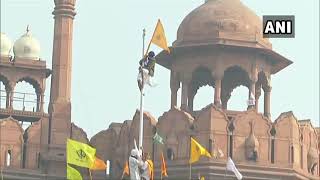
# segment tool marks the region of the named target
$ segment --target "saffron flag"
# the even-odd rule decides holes
[[[231,171],[234,173],[238,180],[241,180],[243,177],[241,173],[239,172],[231,158],[229,157],[227,162],[226,169],[226,170]]]
[[[96,158],[95,157],[96,149],[86,144],[76,141],[69,139],[67,141],[67,163],[76,165],[82,167],[90,168],[92,167],[94,163]]]
[[[82,180],[82,176],[81,176],[80,172],[75,169],[67,164],[67,179],[70,180]]]
[[[202,156],[206,156],[211,158],[211,156],[209,152],[203,147],[194,139],[191,136],[191,143],[190,154],[190,158],[189,163],[191,164],[198,161],[201,155]]]
[[[156,132],[156,133],[153,137],[153,142],[156,143],[160,144],[164,144],[163,138]]]
[[[166,38],[163,26],[160,20],[161,19],[159,19],[156,26],[154,33],[151,40],[152,43],[167,51],[169,52],[167,53],[170,53],[170,49],[168,47]]]
[[[96,157],[92,167],[89,169],[94,170],[104,170],[108,167],[107,166],[104,161]]]
[[[129,164],[127,160],[124,166],[123,172],[123,176],[125,174],[129,176],[130,175],[129,172]]]
[[[150,180],[154,180],[154,166],[152,160],[148,159],[146,162],[148,163],[148,167],[150,178]]]
[[[168,176],[167,171],[166,164],[164,159],[163,152],[161,154],[161,175],[167,177]]]

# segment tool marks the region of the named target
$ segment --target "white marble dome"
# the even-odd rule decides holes
[[[14,56],[17,58],[22,58],[27,59],[38,60],[40,57],[40,44],[38,40],[33,37],[29,29],[30,28],[27,28],[27,32],[23,35],[17,40],[15,42],[13,48]]]
[[[0,41],[1,46],[0,53],[1,56],[9,56],[10,54],[10,52],[12,48],[12,42],[6,35],[6,34],[1,32]]]

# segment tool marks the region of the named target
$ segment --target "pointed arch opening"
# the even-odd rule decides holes
[[[8,106],[6,105],[7,103],[7,94],[5,84],[4,85],[3,81],[0,80],[0,108],[4,109]]]
[[[190,85],[188,98],[189,110],[193,111],[195,110],[199,110],[203,108],[209,104],[213,103],[214,95],[214,89],[215,85],[211,70],[205,67],[197,67],[192,74],[192,79]]]
[[[11,166],[12,162],[12,150],[7,150],[6,155],[6,166],[9,167]]]
[[[23,78],[19,80],[15,86],[13,96],[13,109],[17,110],[28,111],[34,112],[39,111],[40,97],[40,93],[41,91],[39,85],[35,80],[28,78]]]
[[[246,110],[247,106],[247,102],[249,94],[249,88],[250,80],[248,72],[239,66],[231,66],[224,71],[224,76],[222,80],[222,88],[221,95],[222,107],[225,109],[239,110],[241,111]]]

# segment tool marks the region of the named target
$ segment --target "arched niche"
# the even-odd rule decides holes
[[[25,159],[25,168],[30,169],[36,169],[40,168],[40,162],[41,134],[41,121],[43,120],[39,120],[31,125],[27,128],[24,135],[25,143],[25,155],[24,153]]]
[[[292,163],[296,165],[296,166],[300,166],[301,157],[301,153],[300,138],[301,137],[300,126],[297,119],[291,111],[283,113],[275,120],[274,124],[275,132],[275,142],[274,146],[275,150],[275,163],[282,166],[287,167]],[[284,156],[283,154],[284,152],[288,152],[288,156]]]
[[[202,109],[194,122],[195,131],[197,135],[196,137],[197,137],[199,141],[203,146],[207,148],[208,151],[212,151],[209,153],[213,153],[219,151],[219,150],[223,152],[223,154],[227,154],[228,143],[228,134],[227,130],[228,126],[228,120],[226,115],[223,111],[212,104],[211,104],[206,107]],[[222,158],[227,158],[227,155]]]
[[[8,164],[5,162],[7,158],[5,157],[8,153],[6,152],[10,151],[10,156],[11,158],[10,167],[15,168],[22,168],[22,164],[23,144],[24,143],[23,138],[24,131],[18,121],[12,118],[13,117],[9,117],[5,119],[0,119],[0,142],[1,150],[0,148],[1,154],[0,153],[1,159],[1,164]],[[10,136],[7,135],[10,134]]]
[[[252,134],[256,137],[260,146],[257,152],[259,158],[256,163],[261,164],[269,164],[270,144],[270,138],[271,136],[270,131],[272,128],[272,123],[270,119],[265,118],[262,114],[258,113],[253,109],[239,113],[235,117],[233,123],[234,127],[233,134],[234,141],[233,142],[233,158],[237,161],[242,161],[246,162],[249,160],[246,156],[246,146],[245,142],[250,136],[252,129]]]
[[[163,152],[165,156],[168,148],[172,148],[172,146],[175,146],[176,151],[175,156],[175,160],[179,159],[180,160],[187,160],[189,157],[190,141],[190,137],[191,133],[194,128],[193,124],[194,118],[188,113],[177,108],[174,108],[166,112],[160,117],[159,116],[159,120],[157,124],[157,131],[160,136],[164,139],[165,144],[163,145],[156,144],[155,149],[155,154],[156,154],[155,158],[158,162],[161,152]],[[176,137],[178,143],[174,143],[174,142],[167,144],[168,138],[171,133],[171,139],[173,139],[172,137]]]

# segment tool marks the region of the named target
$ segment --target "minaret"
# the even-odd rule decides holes
[[[52,69],[51,90],[49,108],[49,113],[50,117],[49,121],[48,154],[49,158],[45,168],[47,174],[52,175],[65,176],[66,162],[66,140],[70,137],[71,121],[71,91],[72,47],[73,25],[73,20],[76,14],[74,10],[76,0],[54,0],[55,6],[53,13],[55,22],[54,27],[53,55],[52,62]]]

